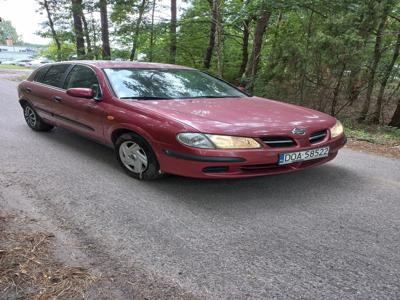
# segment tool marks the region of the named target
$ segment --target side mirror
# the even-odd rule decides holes
[[[81,98],[85,98],[90,99],[94,97],[94,93],[93,89],[87,88],[71,88],[66,91],[69,96],[74,97]]]
[[[244,85],[239,85],[241,86],[237,86],[238,89],[250,97],[252,96],[250,92],[249,93]]]

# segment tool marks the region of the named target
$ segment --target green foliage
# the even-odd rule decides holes
[[[63,60],[67,60],[71,59],[76,52],[76,48],[74,44],[65,42],[62,44],[61,51],[61,59]],[[40,56],[48,58],[56,61],[57,59],[57,47],[56,45],[53,41],[47,48],[42,49],[39,53]]]
[[[393,143],[400,144],[400,129],[392,127],[386,126],[370,126],[362,125],[355,123],[348,123],[344,125],[346,134],[349,138],[353,138],[359,140],[365,141],[376,144],[380,144],[385,145]]]
[[[385,7],[389,7],[390,11],[381,39],[381,57],[372,84],[374,88],[372,108],[383,77],[392,59],[397,35],[400,30],[400,0],[341,0],[337,1],[319,0],[188,0],[179,16],[177,34],[177,64],[203,69],[205,54],[209,45],[211,22],[216,22],[212,18],[212,3],[218,3],[221,34],[220,69],[224,78],[236,84],[245,80],[251,80],[254,94],[300,104],[336,115],[346,119],[355,119],[364,101],[366,88],[371,82],[370,76],[372,63],[377,56],[374,50],[377,39],[376,33],[384,15]],[[151,57],[154,62],[169,62],[170,37],[169,8],[166,3],[155,2],[158,10],[154,24],[152,20],[152,0],[109,0],[110,37],[113,58],[128,59],[133,47],[136,52],[135,57],[144,57],[145,61]],[[48,0],[54,17],[56,30],[63,44],[62,57],[67,59],[74,51],[74,35],[72,29],[70,0]],[[265,35],[262,40],[262,47],[256,76],[249,78],[242,77],[241,65],[246,49],[250,58],[254,41],[256,24],[263,11],[271,12]],[[396,62],[385,90],[381,121],[387,124],[400,95],[399,66]],[[83,9],[89,25],[89,34],[94,49],[95,57],[99,57],[101,41],[100,25],[93,15],[98,13],[98,0],[83,0]],[[215,46],[209,72],[217,74],[217,52]],[[243,50],[245,26],[248,26],[249,35],[248,48]],[[53,34],[45,23],[41,35],[49,37]],[[54,45],[51,45],[45,56],[54,58]]]
[[[17,33],[16,29],[13,26],[10,21],[4,20],[1,22],[0,23],[0,44],[4,44],[6,39],[10,37],[13,41],[16,46],[22,42],[20,38]]]
[[[25,67],[14,65],[12,65],[0,64],[0,69],[11,69],[24,70],[28,70],[30,69]]]

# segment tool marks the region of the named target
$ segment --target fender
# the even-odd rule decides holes
[[[115,131],[120,130],[128,130],[133,132],[143,137],[146,141],[152,145],[154,140],[154,138],[148,133],[140,127],[137,126],[132,124],[126,123],[119,123],[111,126],[112,127],[107,128],[106,135],[106,139],[108,143],[113,144],[112,137],[112,135]]]

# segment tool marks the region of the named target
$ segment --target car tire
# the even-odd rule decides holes
[[[28,104],[27,104],[23,106],[24,117],[27,124],[30,128],[36,131],[49,131],[53,129],[55,127],[52,125],[48,124],[42,120],[35,110],[34,110],[32,106]]]
[[[153,180],[162,177],[162,175],[157,158],[149,143],[142,137],[134,133],[125,133],[118,137],[115,144],[115,149],[117,158],[120,164],[127,174],[135,179],[144,180]]]

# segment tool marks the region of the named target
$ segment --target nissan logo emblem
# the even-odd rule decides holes
[[[306,131],[305,129],[299,128],[294,128],[292,131],[293,134],[298,135],[305,135]]]

